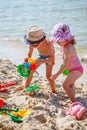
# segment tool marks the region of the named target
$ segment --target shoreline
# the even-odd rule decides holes
[[[25,58],[28,51],[28,46],[26,44],[22,43],[15,43],[15,42],[11,44],[11,43],[6,42],[5,44],[1,43],[0,46],[0,59],[8,59],[13,63],[17,65],[22,64],[24,59]],[[56,72],[59,68],[61,64],[61,60],[60,56],[59,52],[60,54],[58,46],[55,46],[55,52],[56,50],[55,57],[55,64],[53,70],[53,74],[56,73]],[[87,83],[86,77],[87,75],[87,64],[82,62],[83,68],[84,68],[84,72],[82,76],[77,80],[77,83],[81,82],[83,83]],[[78,55],[80,59],[80,61],[85,54],[86,56],[86,53],[87,49],[83,47],[78,48],[78,46],[76,47]],[[37,70],[37,71],[40,77],[41,76],[45,77],[45,66],[44,64],[40,66]],[[62,76],[61,74],[58,78],[59,81],[62,81],[64,78],[63,74]],[[36,57],[37,52],[35,49],[32,57],[34,57],[32,58]],[[57,51],[58,49],[58,53]]]

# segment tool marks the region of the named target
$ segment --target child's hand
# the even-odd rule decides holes
[[[27,56],[24,60],[24,62],[28,62],[28,58]]]

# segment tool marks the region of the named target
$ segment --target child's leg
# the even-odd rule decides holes
[[[74,84],[73,82],[70,86],[74,94],[75,94]]]
[[[24,92],[25,90],[25,88],[29,87],[30,84],[33,76],[34,71],[33,73],[32,71],[32,73],[27,79],[26,77],[25,84],[23,90]]]
[[[72,102],[74,102],[76,100],[75,97],[75,92],[73,86],[72,86],[75,81],[81,76],[81,73],[78,71],[73,71],[69,74],[68,75],[63,84],[63,87],[69,97]]]
[[[53,65],[46,65],[46,78],[48,79],[52,92],[55,93],[56,92],[55,89],[55,85],[54,80],[53,80],[50,78],[52,74]]]
[[[28,78],[26,78],[25,84],[25,88],[27,88],[29,86],[33,76],[33,72]]]
[[[30,84],[33,77],[33,75],[35,71],[40,65],[38,65],[34,71],[32,71],[31,75],[27,78],[26,79],[25,84],[23,90],[24,92],[25,90],[25,88],[29,87]]]

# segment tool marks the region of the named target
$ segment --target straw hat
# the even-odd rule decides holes
[[[28,31],[27,35],[27,39],[30,41],[37,41],[43,38],[44,34],[44,33],[41,27],[37,26],[31,26]]]

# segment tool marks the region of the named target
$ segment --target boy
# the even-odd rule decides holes
[[[25,61],[27,61],[27,59],[31,57],[34,49],[35,47],[38,50],[39,56],[35,61],[36,67],[36,69],[42,64],[45,63],[46,65],[46,77],[50,85],[52,92],[55,93],[56,91],[55,92],[54,80],[50,78],[52,74],[52,71],[54,63],[55,58],[54,53],[54,47],[52,43],[47,39],[46,40],[46,36],[45,33],[44,33],[42,28],[38,26],[31,26],[28,31],[27,35],[24,37],[25,43],[29,45],[29,49],[28,56],[29,57],[25,58]],[[35,70],[34,70],[31,75],[31,77],[30,75],[27,79],[26,77],[26,81],[25,84],[24,89],[28,87],[29,86],[32,79],[33,75],[35,71]]]

